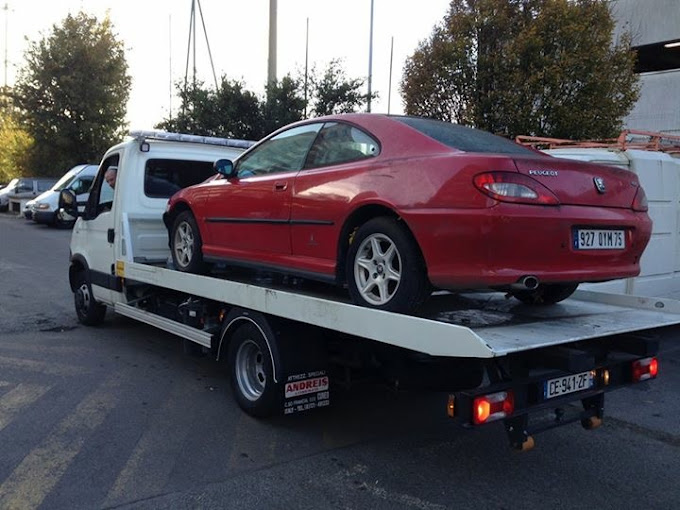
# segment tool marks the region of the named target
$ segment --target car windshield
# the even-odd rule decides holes
[[[52,188],[52,190],[56,191],[60,191],[63,189],[67,188],[76,177],[78,175],[69,172],[63,176],[56,182]]]
[[[466,152],[512,154],[535,155],[534,151],[506,139],[481,130],[441,121],[417,117],[397,117],[395,119],[415,129],[429,137],[447,146]]]

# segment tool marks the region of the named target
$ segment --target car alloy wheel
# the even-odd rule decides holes
[[[194,234],[192,228],[187,221],[184,221],[179,224],[175,230],[174,241],[173,245],[177,263],[180,268],[186,268],[191,263],[194,253]]]
[[[431,289],[422,255],[418,246],[404,222],[391,217],[376,217],[361,225],[351,237],[346,258],[346,270],[348,289],[353,302],[358,305],[401,313],[410,313],[419,307],[429,295]]]
[[[379,307],[389,302],[397,292],[400,284],[402,265],[401,257],[397,248],[392,240],[384,234],[376,233],[364,239],[358,249],[354,264],[354,276],[359,292],[365,301]]]

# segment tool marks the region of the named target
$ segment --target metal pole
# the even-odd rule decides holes
[[[5,16],[5,44],[4,67],[4,92],[7,93],[8,79],[8,18],[9,8],[6,2],[4,6]]]
[[[195,8],[196,0],[192,0],[192,20],[193,42],[193,88],[196,89],[196,71],[197,73],[196,62],[196,19]]]
[[[173,94],[172,77],[172,29],[171,14],[169,14],[169,40],[168,38],[169,44],[169,120],[172,120],[172,98]]]
[[[306,35],[305,58],[305,66],[304,89],[304,118],[307,119],[307,112],[308,90],[308,60],[309,38],[309,18],[307,18],[306,23]]]
[[[371,112],[372,81],[372,67],[373,45],[373,29],[374,7],[374,0],[371,0],[370,17],[370,25],[369,48],[369,58],[368,81],[367,108],[367,112]]]
[[[388,95],[388,99],[387,114],[390,115],[391,97],[392,81],[393,59],[393,46],[394,38],[392,35],[391,40],[390,60],[389,71],[389,78]]]
[[[269,86],[275,83],[277,78],[277,0],[270,0],[269,21],[269,47],[268,70],[268,77],[267,82]]]

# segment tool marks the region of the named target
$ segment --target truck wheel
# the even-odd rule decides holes
[[[430,294],[430,286],[419,249],[409,232],[394,219],[386,217],[378,217],[367,222],[358,229],[348,251],[346,271],[350,296],[355,304],[378,309],[403,313],[409,313],[421,305]]]
[[[523,303],[531,305],[551,305],[564,300],[571,296],[577,290],[578,283],[572,284],[540,284],[536,289],[530,290],[515,290],[511,291],[511,295]]]
[[[182,211],[176,218],[173,224],[171,235],[171,249],[172,257],[175,268],[182,272],[197,273],[202,273],[205,269],[202,253],[202,242],[195,218],[190,211]]]
[[[228,363],[234,396],[240,407],[251,416],[260,417],[270,416],[282,413],[281,383],[274,382],[271,351],[262,333],[254,324],[247,323],[241,326],[233,333],[229,342],[228,351]]]
[[[88,280],[85,272],[82,271],[77,275],[76,286],[74,293],[74,300],[75,308],[79,322],[88,326],[95,326],[101,324],[105,318],[106,310],[106,305],[97,302],[94,298],[90,282]]]

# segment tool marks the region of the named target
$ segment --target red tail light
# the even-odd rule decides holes
[[[514,396],[512,391],[504,391],[478,397],[474,399],[473,403],[472,412],[473,423],[478,425],[503,418],[512,414],[514,410]]]
[[[632,205],[632,210],[640,212],[644,212],[648,211],[648,203],[645,191],[642,187],[638,187],[637,191],[634,198]]]
[[[474,184],[479,190],[494,199],[499,201],[540,205],[559,205],[559,200],[548,188],[536,180],[522,174],[511,172],[486,172],[488,173],[479,174],[474,177]]]
[[[637,360],[632,363],[632,376],[633,382],[638,382],[650,379],[656,378],[658,371],[658,360],[654,357]]]

